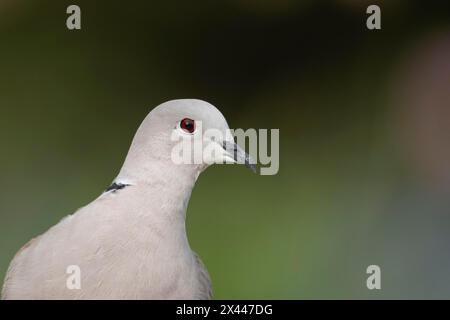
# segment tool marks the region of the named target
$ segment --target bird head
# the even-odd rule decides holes
[[[193,99],[181,99],[179,100],[172,100],[161,104],[152,110],[141,124],[135,136],[124,166],[129,162],[133,162],[133,165],[142,167],[149,166],[153,167],[158,163],[163,162],[167,165],[184,166],[200,172],[212,164],[235,163],[244,165],[256,172],[256,162],[236,143],[225,118],[219,110],[211,104],[201,100]]]

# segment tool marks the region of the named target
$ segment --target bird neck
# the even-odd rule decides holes
[[[138,197],[145,201],[149,207],[150,207],[171,219],[176,218],[182,218],[184,222],[187,207],[191,194],[192,190],[201,171],[199,167],[191,165],[176,165],[171,162],[153,160],[143,164],[138,164],[126,162],[114,182],[118,184],[128,185],[134,189]]]

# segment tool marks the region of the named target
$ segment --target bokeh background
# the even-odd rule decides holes
[[[0,0],[0,279],[16,251],[29,240],[98,196],[108,186],[118,172],[137,127],[149,111],[158,104],[174,98],[203,98],[220,108],[232,128],[280,128],[280,172],[274,176],[258,176],[239,166],[214,166],[201,176],[194,190],[187,216],[190,244],[209,268],[216,298],[245,299],[450,298],[450,6],[448,1],[360,1],[354,0],[314,1],[277,0],[171,1],[62,1]],[[66,27],[66,7],[72,3],[82,7],[82,31],[69,31]],[[366,28],[367,5],[379,4],[382,11],[382,30],[370,31]],[[366,268],[373,263],[382,267],[382,290],[366,289]]]

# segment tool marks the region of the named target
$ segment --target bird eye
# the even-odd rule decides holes
[[[187,118],[185,118],[181,120],[180,125],[181,129],[186,132],[189,133],[193,133],[195,130],[195,121],[191,119]]]

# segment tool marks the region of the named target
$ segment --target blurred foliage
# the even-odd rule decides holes
[[[256,176],[237,166],[214,166],[201,175],[188,208],[188,229],[191,245],[200,254],[211,274],[216,298],[272,298],[276,299],[333,298],[450,297],[450,284],[443,280],[450,259],[447,252],[449,218],[441,213],[450,209],[448,193],[427,189],[402,153],[396,134],[396,125],[391,97],[396,88],[392,78],[423,38],[449,27],[450,7],[446,1],[378,1],[382,8],[382,31],[368,31],[365,26],[367,2],[361,1],[199,1],[14,1],[0,2],[0,165],[2,179],[0,197],[0,274],[4,274],[13,255],[24,243],[96,197],[117,174],[136,129],[147,113],[159,103],[176,98],[199,98],[217,105],[233,128],[280,128],[280,172],[274,176]],[[68,31],[65,25],[66,7],[74,2],[82,8],[82,31]],[[370,263],[382,266],[382,291],[367,291],[365,269]]]

